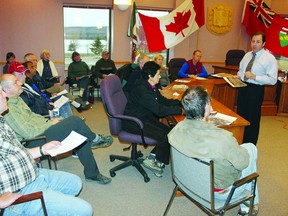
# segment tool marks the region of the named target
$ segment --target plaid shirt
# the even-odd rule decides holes
[[[14,132],[5,122],[4,118],[0,115],[0,194],[3,194],[5,192],[15,192],[24,187],[31,182],[34,181],[38,174],[37,166],[31,154],[21,145],[16,136]]]

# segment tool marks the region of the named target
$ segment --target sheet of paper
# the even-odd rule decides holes
[[[63,105],[69,101],[69,98],[64,96],[61,96],[58,100],[54,102],[54,107],[60,108],[61,106],[62,108],[62,104]]]
[[[73,131],[62,141],[60,146],[56,148],[48,150],[47,152],[53,157],[60,154],[67,152],[75,148],[84,142],[87,138],[78,133],[74,131]]]
[[[176,79],[175,82],[188,83],[192,80],[179,79]]]
[[[231,123],[235,121],[237,118],[232,116],[226,115],[221,113],[217,113],[214,117],[218,118],[231,122]]]
[[[68,92],[65,88],[64,90],[51,97],[50,99],[53,99],[57,97],[58,96],[65,94],[69,93]]]

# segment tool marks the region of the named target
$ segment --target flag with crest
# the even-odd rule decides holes
[[[251,37],[255,31],[263,31],[266,35],[266,42],[265,47],[269,50],[275,54],[283,56],[288,57],[288,20],[287,20],[280,16],[271,9],[267,5],[263,0],[246,0],[244,8],[243,18],[242,22],[246,29],[246,31]]]
[[[131,11],[130,22],[129,24],[127,36],[131,38],[132,39],[131,58],[132,64],[140,54],[139,44],[140,39],[139,26],[140,21],[136,5],[135,1],[133,4],[133,6]]]

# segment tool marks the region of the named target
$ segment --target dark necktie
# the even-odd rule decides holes
[[[255,59],[256,53],[252,52],[253,55],[247,66],[245,71],[251,71],[251,69]]]
[[[245,73],[247,71],[251,71],[251,69],[255,59],[256,53],[252,52],[252,56],[253,55],[246,68]],[[244,75],[244,80],[248,80],[247,79]]]

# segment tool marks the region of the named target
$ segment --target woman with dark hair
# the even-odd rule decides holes
[[[82,60],[79,53],[77,52],[73,52],[71,57],[73,62],[68,66],[68,73],[69,85],[77,85],[80,89],[79,93],[79,97],[82,97],[82,100],[84,105],[88,105],[89,104],[88,99],[88,89],[90,82],[91,72],[87,64],[83,61]]]
[[[153,61],[150,61],[145,63],[142,69],[142,79],[137,81],[128,98],[128,101],[125,109],[124,114],[139,118],[144,123],[144,136],[149,137],[157,141],[157,145],[153,149],[148,157],[143,161],[143,165],[154,173],[157,177],[161,177],[164,169],[164,164],[169,164],[170,147],[167,136],[171,129],[166,125],[160,122],[158,119],[170,115],[178,115],[182,114],[182,110],[180,101],[171,99],[168,99],[161,95],[159,91],[160,86],[158,84],[161,77],[160,74],[160,66]],[[127,121],[123,121],[123,129],[134,134],[141,134],[140,130],[133,122]]]
[[[8,52],[6,55],[6,63],[3,68],[3,74],[4,74],[8,73],[8,69],[10,64],[14,63],[16,58],[14,53],[12,52]]]

